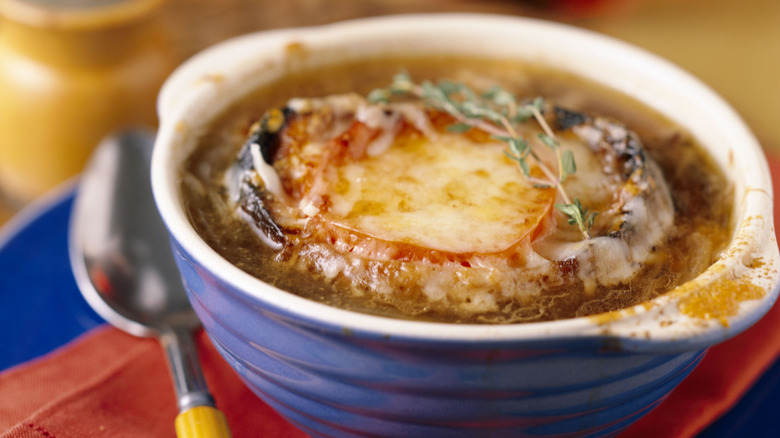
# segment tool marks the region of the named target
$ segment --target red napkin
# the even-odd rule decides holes
[[[174,437],[174,419],[177,414],[172,386],[162,352],[156,341],[135,338],[111,327],[104,326],[94,330],[50,354],[0,373],[0,431],[0,438]],[[761,321],[737,337],[711,348],[700,364],[664,402],[625,432],[620,437],[693,437],[732,407],[780,354],[780,306],[775,306]],[[199,351],[207,380],[219,407],[225,413],[235,438],[256,436],[302,438],[306,436],[283,419],[247,389],[216,351],[205,335],[201,333],[198,339]],[[780,158],[770,159],[772,173],[780,176]],[[780,223],[780,207],[775,203],[775,221]],[[778,177],[774,184],[775,193],[780,193]]]
[[[175,437],[174,422],[177,412],[173,388],[162,351],[156,340],[136,338],[110,326],[102,326],[89,332],[53,353],[0,374],[0,431],[1,438],[106,438]],[[235,438],[259,436],[301,438],[306,436],[283,419],[247,389],[213,347],[207,336],[201,333],[197,342],[206,379],[219,407],[226,415]]]

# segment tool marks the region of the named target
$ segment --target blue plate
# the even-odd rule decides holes
[[[68,256],[67,241],[69,219],[74,190],[66,187],[55,194],[28,207],[10,221],[0,231],[0,347],[0,370],[42,355],[64,344],[90,329],[102,324],[103,320],[92,310],[80,294],[72,274]]]
[[[89,306],[80,294],[72,274],[68,255],[67,240],[70,212],[74,195],[73,187],[67,187],[26,209],[0,230],[0,371],[47,353],[104,322]],[[775,402],[780,396],[780,363],[775,363],[735,407],[701,434],[699,438],[719,438],[743,436],[758,437],[780,436],[780,415],[776,414]]]

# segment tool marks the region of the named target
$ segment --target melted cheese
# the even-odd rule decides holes
[[[527,298],[555,288],[575,286],[589,296],[600,286],[612,286],[631,280],[648,260],[673,224],[673,204],[659,167],[642,157],[625,153],[633,138],[621,124],[602,118],[588,119],[574,129],[556,132],[562,149],[573,152],[578,168],[563,184],[567,194],[598,214],[591,239],[583,240],[583,235],[554,204],[564,202],[557,189],[535,187],[516,162],[506,156],[507,144],[478,129],[459,134],[445,131],[452,118],[409,103],[374,105],[352,95],[293,100],[288,108],[296,111],[279,137],[279,149],[272,168],[264,163],[257,147],[250,148],[252,168],[244,182],[253,187],[261,186],[271,196],[248,198],[253,208],[266,210],[285,234],[286,248],[296,255],[293,260],[303,271],[319,273],[329,280],[348,279],[356,294],[377,294],[388,297],[418,294],[431,305],[456,308],[459,314],[495,312],[508,300],[522,305]],[[552,149],[542,146],[534,150],[540,160],[554,170],[557,158]],[[522,125],[523,137],[536,142],[541,128],[531,124]],[[535,181],[544,180],[541,169],[530,168]],[[267,173],[270,169],[278,174],[278,182]],[[230,172],[228,178],[241,177],[241,172]],[[641,162],[628,162],[633,157]]]
[[[524,178],[517,164],[505,156],[503,143],[475,143],[460,135],[441,134],[434,137],[417,136],[397,137],[393,145],[382,154],[344,163],[330,170],[329,190],[330,208],[323,215],[325,219],[339,226],[360,232],[382,240],[407,243],[435,250],[458,253],[492,253],[505,250],[531,234],[549,212],[555,195],[554,190],[535,188]]]

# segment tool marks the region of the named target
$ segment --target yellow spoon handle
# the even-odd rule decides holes
[[[178,438],[230,438],[231,434],[224,414],[216,408],[209,406],[196,406],[180,413],[175,420],[176,433]]]

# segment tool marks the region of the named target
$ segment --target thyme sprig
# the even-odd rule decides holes
[[[518,164],[524,176],[534,185],[541,188],[555,188],[561,197],[562,203],[556,203],[555,207],[568,217],[568,223],[577,226],[585,239],[590,239],[596,212],[588,212],[582,205],[579,199],[572,200],[563,186],[563,182],[576,171],[576,164],[571,150],[561,148],[558,139],[543,116],[544,101],[541,97],[529,102],[519,103],[513,94],[496,85],[480,95],[465,84],[448,81],[414,83],[408,73],[398,73],[388,87],[373,90],[368,96],[370,102],[388,102],[395,96],[412,96],[422,100],[428,106],[451,115],[457,121],[446,128],[451,132],[460,133],[476,128],[507,144],[506,155]],[[535,120],[542,130],[533,142],[520,135],[516,126],[531,120]],[[535,147],[538,143],[552,149],[557,161],[554,169],[541,159]],[[543,177],[532,176],[529,160],[541,170]]]

